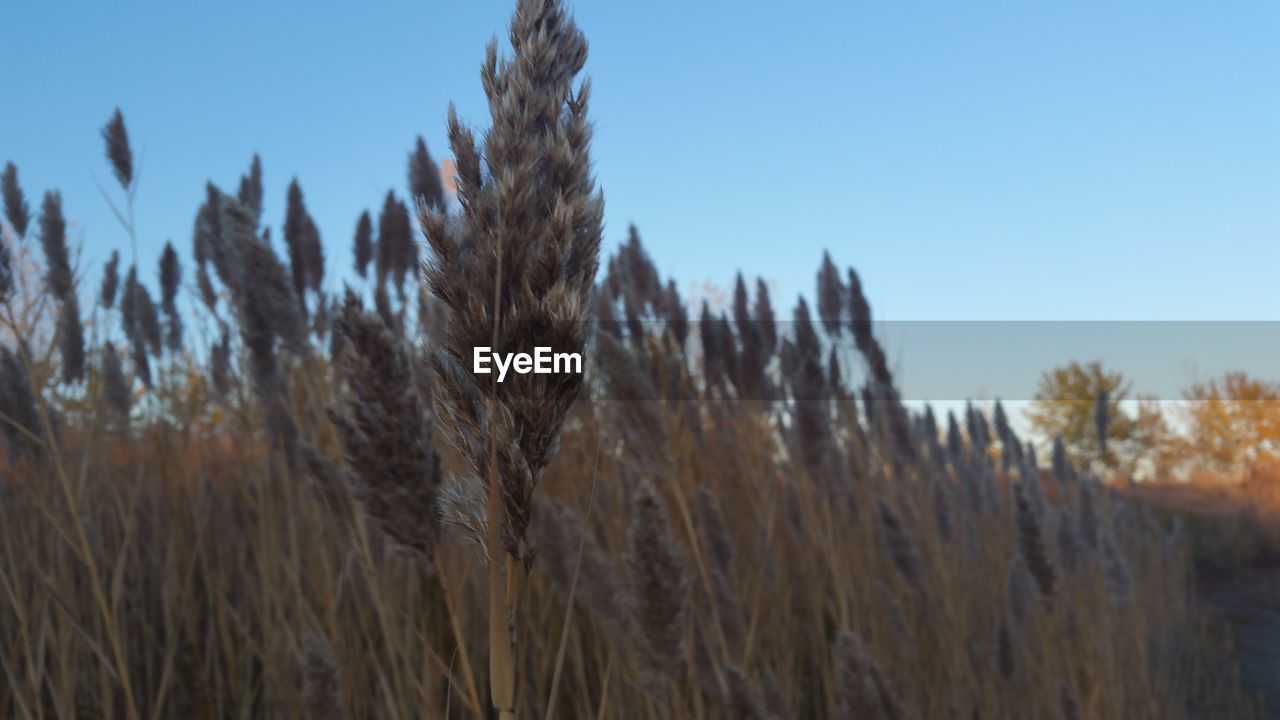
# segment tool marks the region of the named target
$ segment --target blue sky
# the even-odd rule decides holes
[[[892,319],[1280,319],[1280,5],[1272,2],[715,2],[582,2],[573,5],[591,44],[597,171],[607,199],[607,247],[614,248],[634,221],[660,269],[686,286],[707,281],[728,287],[737,268],[772,279],[781,306],[810,291],[823,248],[861,272],[877,316]],[[169,237],[189,257],[192,221],[207,177],[232,190],[254,151],[262,152],[267,186],[266,218],[279,229],[287,181],[297,174],[334,264],[347,268],[355,218],[392,187],[404,192],[406,154],[420,132],[437,158],[448,153],[442,128],[449,101],[477,127],[488,119],[477,74],[487,39],[505,33],[511,2],[340,3],[23,3],[7,8],[0,48],[0,160],[14,160],[33,207],[45,188],[58,186],[83,238],[85,260],[95,264],[128,243],[97,192],[94,177],[115,191],[97,131],[117,104],[123,109],[136,150],[145,150],[137,209],[144,264],[151,267]]]

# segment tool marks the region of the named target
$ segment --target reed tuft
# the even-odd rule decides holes
[[[898,720],[905,717],[903,709],[893,694],[875,658],[870,655],[856,636],[848,630],[842,628],[837,634],[833,650],[836,668],[835,707],[832,717],[841,720]]]
[[[424,272],[432,291],[450,310],[449,330],[434,357],[442,418],[451,438],[479,477],[488,482],[492,474],[501,485],[503,542],[511,556],[527,562],[526,535],[533,493],[557,446],[560,429],[583,381],[578,374],[526,375],[498,386],[491,376],[475,376],[468,371],[473,347],[492,346],[495,352],[527,352],[542,345],[558,352],[582,353],[602,230],[603,198],[595,189],[589,150],[591,127],[587,117],[589,82],[572,87],[586,60],[586,41],[560,3],[554,0],[520,0],[510,28],[514,58],[499,62],[496,43],[490,43],[481,74],[492,120],[482,150],[451,108],[448,135],[456,159],[460,215],[453,219],[426,205],[419,206],[420,223],[431,250]],[[497,467],[490,467],[490,442],[497,446]]]
[[[18,179],[17,168],[12,162],[7,162],[3,175],[0,179],[0,191],[3,195],[3,199],[5,216],[19,239],[23,238],[26,234],[30,220],[30,212]]]
[[[355,495],[378,526],[401,547],[431,559],[439,536],[437,497],[442,475],[440,459],[431,444],[431,429],[422,400],[418,397],[408,356],[404,348],[380,320],[361,309],[358,298],[348,290],[338,322],[338,331],[347,339],[340,369],[347,389],[339,410],[331,411],[355,485]]]
[[[127,132],[120,108],[116,108],[111,118],[101,130],[101,134],[105,142],[106,156],[121,187],[128,190],[132,184],[134,177],[133,155],[130,146]]]
[[[626,564],[632,587],[638,639],[644,650],[642,656],[650,674],[668,674],[680,667],[683,658],[687,609],[687,568],[685,558],[672,529],[665,502],[657,489],[648,479],[641,478],[634,480],[628,515]]]
[[[316,632],[308,631],[303,637],[304,677],[303,696],[304,700],[303,713],[308,720],[344,720],[347,716],[342,697],[341,669],[334,657],[328,642]]]

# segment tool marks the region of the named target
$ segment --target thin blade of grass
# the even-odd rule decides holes
[[[547,705],[545,720],[553,720],[558,690],[567,647],[571,620],[582,557],[588,532],[597,476],[601,442],[597,439],[595,458],[588,493],[583,533],[580,539],[567,598],[566,606]]]

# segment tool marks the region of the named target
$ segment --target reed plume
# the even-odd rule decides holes
[[[741,272],[736,275],[732,308],[734,328],[741,343],[741,352],[739,366],[740,378],[742,385],[739,389],[740,398],[764,399],[764,389],[768,382],[765,372],[770,353],[761,337],[761,329],[752,317],[747,288]]]
[[[734,559],[735,551],[733,539],[730,535],[725,517],[715,496],[705,486],[697,489],[695,504],[698,524],[702,530],[703,540],[706,545],[711,566],[725,577],[731,579],[734,575]]]
[[[910,631],[905,610],[895,593],[886,585],[882,582],[877,580],[873,586],[882,611],[888,619],[888,625],[899,642],[909,642],[910,636]]]
[[[920,555],[910,535],[897,512],[893,508],[883,497],[876,497],[876,513],[878,524],[880,547],[893,566],[916,591],[923,591],[925,582]]]
[[[252,388],[263,406],[272,445],[282,450],[290,469],[297,463],[297,425],[288,410],[287,390],[277,349],[283,348],[295,355],[306,354],[306,331],[302,305],[295,286],[291,286],[289,273],[266,242],[257,237],[252,215],[235,200],[215,189],[213,206],[218,212],[217,245],[227,272],[242,343],[247,352]]]
[[[650,376],[640,364],[640,357],[609,334],[598,334],[595,343],[595,365],[599,370],[604,398],[609,401],[608,407],[627,450],[639,461],[656,470],[664,469],[668,436],[666,424],[657,393]]]
[[[37,408],[35,391],[26,367],[17,353],[6,346],[0,345],[0,413],[4,414],[0,425],[0,431],[5,439],[7,454],[10,458],[40,454],[46,436]]]
[[[1079,529],[1084,551],[1090,554],[1097,549],[1101,533],[1101,519],[1098,504],[1101,500],[1096,496],[1095,483],[1090,480],[1081,484],[1079,488],[1078,511]]]
[[[1099,450],[1099,458],[1105,461],[1107,454],[1107,434],[1109,423],[1109,395],[1107,389],[1103,387],[1095,400],[1094,415],[1094,420]]]
[[[104,272],[99,294],[99,302],[104,309],[111,309],[115,302],[119,284],[119,255],[118,251],[113,250],[110,258],[104,268]]]
[[[1019,551],[1013,557],[1009,564],[1006,582],[1006,591],[1009,617],[1012,621],[1015,628],[1021,632],[1027,629],[1034,610],[1033,586],[1034,582],[1028,570],[1026,562]]]
[[[167,241],[160,260],[159,277],[161,289],[161,306],[166,316],[167,328],[165,335],[165,345],[172,352],[177,353],[182,347],[182,319],[176,303],[176,297],[181,281],[181,264],[177,254],[171,243]]]
[[[409,186],[415,202],[424,204],[428,207],[443,211],[445,206],[444,189],[439,169],[430,156],[423,137],[417,137],[414,151],[410,153],[408,162]]]
[[[818,316],[825,330],[834,337],[840,337],[843,329],[842,316],[847,300],[848,291],[840,279],[839,271],[831,259],[829,252],[824,251],[821,265],[817,278],[817,304]]]
[[[779,684],[776,674],[771,669],[767,668],[761,674],[762,691],[765,704],[770,714],[774,720],[794,720],[795,715],[785,694]]]
[[[1014,484],[1015,520],[1019,551],[1026,564],[1027,570],[1035,581],[1042,600],[1047,609],[1052,607],[1057,591],[1057,573],[1047,552],[1041,519],[1034,510],[1023,483]]]
[[[868,653],[855,635],[847,629],[841,629],[837,634],[833,651],[836,665],[835,705],[833,717],[839,720],[898,720],[904,717],[904,711],[892,692],[876,660]]]
[[[63,381],[70,384],[83,380],[85,371],[85,354],[83,325],[79,313],[78,298],[75,290],[66,235],[66,224],[63,214],[60,194],[55,191],[45,193],[40,219],[40,237],[45,259],[46,272],[45,281],[50,293],[60,304],[58,340],[62,364],[61,368]]]
[[[490,43],[481,73],[493,123],[484,140],[483,155],[472,134],[450,109],[449,135],[458,170],[458,194],[463,210],[453,223],[431,207],[419,207],[420,223],[432,251],[424,272],[432,291],[450,310],[449,331],[434,357],[443,416],[452,438],[482,480],[496,479],[501,488],[503,545],[514,558],[526,560],[525,540],[534,489],[556,448],[559,430],[583,380],[578,374],[523,375],[498,386],[490,376],[476,377],[467,370],[474,347],[493,346],[494,352],[526,352],[541,345],[562,352],[582,352],[601,236],[603,197],[595,191],[589,152],[591,129],[587,117],[588,81],[575,92],[572,82],[586,61],[586,40],[556,0],[520,0],[509,31],[515,58],[499,62],[496,42]],[[490,442],[496,449],[497,468],[490,465]]]
[[[753,316],[760,329],[760,336],[764,346],[766,360],[772,356],[777,346],[778,338],[774,313],[771,303],[768,287],[763,278],[757,278],[756,299],[753,309]]]
[[[359,276],[363,278],[367,276],[368,266],[374,255],[372,220],[367,210],[362,212],[357,222],[353,244],[353,253],[355,268]]]
[[[18,179],[17,168],[12,162],[7,162],[3,175],[0,179],[0,193],[2,191],[5,215],[19,240],[26,235],[30,219],[30,212]]]
[[[11,256],[8,244],[0,236],[0,303],[5,303],[11,298],[15,289],[15,278]]]
[[[308,631],[303,639],[304,673],[303,708],[304,716],[310,720],[344,720],[347,716],[342,700],[341,671],[327,641],[315,631]]]
[[[130,414],[132,399],[128,381],[124,373],[119,355],[111,342],[107,342],[102,346],[100,361],[100,370],[103,386],[103,397],[107,407],[111,409],[120,419],[127,422]]]
[[[131,267],[126,286],[129,303],[127,311],[122,311],[126,325],[126,332],[131,334],[136,345],[144,349],[149,348],[152,355],[159,355],[162,347],[162,336],[159,316],[149,291],[137,278],[135,270]]]
[[[79,311],[77,295],[73,292],[68,295],[61,305],[59,328],[59,347],[62,364],[62,381],[69,384],[80,382],[85,376],[85,346],[84,329]]]
[[[894,457],[900,461],[913,461],[916,455],[905,413],[900,403],[886,355],[872,331],[870,306],[863,293],[861,282],[855,271],[851,267],[848,271],[848,286],[844,289],[848,300],[852,329],[856,345],[868,364],[872,383],[876,388],[876,395],[885,401],[888,417],[888,427],[892,434]]]
[[[1057,484],[1059,493],[1064,496],[1074,484],[1076,479],[1074,470],[1067,459],[1064,440],[1060,434],[1054,438],[1051,457],[1051,466],[1053,475]]]
[[[572,600],[615,633],[626,632],[631,626],[632,599],[608,554],[576,514],[558,500],[548,499],[537,502],[531,531],[538,546],[537,564],[562,594],[567,594],[572,584],[577,563],[577,585]]]
[[[731,664],[724,671],[727,688],[727,708],[731,717],[746,720],[772,720],[772,714],[746,674],[739,666]]]
[[[681,297],[674,281],[668,282],[663,294],[662,303],[663,312],[666,322],[663,330],[671,340],[680,353],[684,352],[689,330],[689,321],[687,308]]]
[[[416,246],[412,238],[412,229],[408,209],[390,190],[385,199],[378,223],[378,234],[375,267],[378,287],[384,287],[387,279],[392,278],[396,286],[398,295],[404,297],[403,285],[406,274],[414,264],[406,259],[416,256]]]
[[[221,397],[225,397],[231,389],[232,379],[230,335],[225,329],[221,335],[220,339],[212,348],[210,354],[210,378],[215,394]]]
[[[1057,541],[1058,559],[1064,570],[1068,573],[1074,572],[1081,563],[1083,552],[1077,529],[1077,523],[1075,515],[1068,507],[1057,513]]]
[[[150,304],[149,295],[143,301],[145,289],[140,289],[137,279],[135,267],[131,266],[125,278],[120,301],[121,320],[125,335],[129,343],[135,376],[149,389],[152,382],[147,343],[147,334],[143,317],[147,312],[143,302]]]
[[[51,294],[60,301],[65,301],[68,295],[74,291],[73,280],[66,235],[66,223],[63,215],[61,197],[57,191],[49,191],[45,193],[39,221],[40,225],[40,238],[45,258],[46,273],[45,280]]]
[[[237,201],[248,212],[252,219],[255,227],[260,223],[262,210],[262,203],[264,194],[262,176],[262,167],[259,155],[255,153],[252,158],[248,174],[241,177],[237,193]]]
[[[432,431],[424,409],[424,401],[418,397],[410,363],[402,343],[394,337],[381,320],[364,311],[354,293],[348,290],[338,322],[338,330],[347,339],[340,370],[347,389],[340,406],[329,414],[337,427],[354,483],[354,493],[372,519],[397,545],[431,559],[439,535],[437,497],[442,475],[440,458],[431,444]]]
[[[255,240],[255,225],[251,216],[232,199],[226,196],[211,182],[206,187],[206,199],[197,213],[193,235],[193,251],[197,263],[202,269],[206,262],[212,264],[219,280],[234,296],[239,290],[244,270],[243,247],[250,240]],[[224,221],[236,223],[236,228],[224,227]]]
[[[312,242],[311,229],[315,227],[307,211],[301,188],[296,178],[292,178],[288,188],[286,202],[286,214],[283,230],[284,240],[288,255],[293,288],[299,298],[303,298],[306,290],[311,284],[311,270],[308,256]]]
[[[626,564],[631,582],[637,631],[647,671],[650,675],[669,674],[679,668],[683,658],[687,604],[687,572],[685,559],[671,527],[666,504],[659,492],[647,478],[634,479],[628,516]]]
[[[1127,561],[1113,539],[1110,532],[1103,533],[1101,552],[1101,557],[1104,581],[1107,592],[1113,602],[1123,604],[1128,603],[1132,596],[1132,573]]]
[[[643,247],[636,224],[632,223],[628,227],[628,238],[619,249],[616,266],[613,270],[621,288],[625,288],[623,294],[632,293],[641,305],[656,306],[663,289],[656,267]]]
[[[130,146],[128,136],[120,108],[116,108],[114,114],[101,131],[106,147],[106,155],[118,181],[124,190],[129,190],[134,178],[133,156]]]
[[[1059,695],[1059,699],[1060,711],[1062,720],[1081,720],[1082,716],[1076,696],[1070,685],[1064,681],[1060,684]]]
[[[317,295],[317,305],[324,299],[321,297],[325,267],[323,245],[318,228],[311,216],[307,214],[304,225],[303,240],[304,258],[307,276],[307,288]]]
[[[789,381],[794,401],[794,440],[799,460],[811,478],[825,488],[829,488],[834,479],[831,467],[833,444],[828,387],[819,339],[810,317],[807,303],[801,297],[794,311],[795,363]]]

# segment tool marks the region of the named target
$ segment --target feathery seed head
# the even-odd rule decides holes
[[[173,314],[177,312],[175,301],[181,279],[181,266],[179,258],[171,242],[166,242],[160,261],[159,273],[162,307],[166,313]]]
[[[1009,566],[1006,582],[1006,589],[1008,604],[1009,616],[1013,623],[1014,627],[1020,631],[1026,630],[1034,608],[1033,587],[1034,582],[1029,572],[1025,561],[1020,553],[1015,552]]]
[[[397,544],[431,558],[438,536],[437,491],[442,479],[440,459],[430,442],[431,430],[404,345],[392,335],[383,322],[363,310],[356,295],[348,290],[336,329],[347,338],[340,371],[347,388],[340,410],[331,412],[356,483],[355,493],[369,515]]]
[[[262,201],[264,196],[261,161],[259,156],[256,152],[253,156],[248,174],[241,177],[236,199],[249,214],[256,228],[261,219]]]
[[[210,357],[210,374],[211,384],[216,395],[224,398],[230,390],[233,378],[232,374],[230,336],[229,332],[224,328],[220,341],[213,346]]]
[[[1096,432],[1101,457],[1105,458],[1107,454],[1107,434],[1109,423],[1109,395],[1107,389],[1103,388],[1099,393],[1095,401],[1094,418]]]
[[[841,629],[837,634],[833,651],[836,665],[835,710],[833,717],[842,720],[898,720],[904,716],[904,712],[891,690],[875,658],[870,655],[855,635],[847,629]]]
[[[379,220],[375,267],[378,285],[383,286],[388,278],[392,279],[397,288],[397,292],[403,297],[403,285],[406,273],[412,269],[413,263],[406,258],[416,257],[416,246],[412,238],[412,228],[407,207],[395,197],[394,192],[388,191]]]
[[[1062,720],[1080,720],[1082,716],[1076,696],[1070,685],[1064,681],[1060,684],[1059,697],[1059,704]]]
[[[753,309],[753,316],[760,329],[760,338],[763,344],[765,361],[772,356],[777,346],[778,338],[774,313],[771,303],[768,287],[763,278],[757,278],[756,299]]]
[[[831,259],[829,252],[824,251],[822,262],[817,278],[817,301],[818,315],[823,326],[830,335],[839,337],[842,333],[842,317],[846,299],[847,291],[840,279],[839,272]]]
[[[61,307],[58,333],[60,354],[62,363],[62,376],[63,382],[70,384],[83,380],[85,375],[85,348],[84,329],[79,312],[77,295],[73,292],[67,295]]]
[[[5,439],[8,457],[16,457],[41,451],[36,439],[42,441],[45,436],[37,409],[35,395],[26,367],[17,353],[6,346],[0,346],[0,410],[9,421],[0,422],[0,433]]]
[[[303,642],[304,664],[304,689],[303,694],[304,716],[311,720],[345,720],[347,715],[343,705],[340,668],[327,641],[318,632],[308,631],[304,636]]]
[[[698,524],[702,530],[703,537],[712,567],[727,579],[732,579],[734,575],[734,563],[735,547],[724,516],[716,497],[704,486],[697,489],[695,510],[696,509]]]
[[[104,273],[99,295],[99,300],[102,306],[107,309],[112,308],[115,302],[119,283],[119,255],[118,251],[113,250],[111,256],[104,269]]]
[[[876,497],[876,509],[881,549],[891,561],[896,570],[906,579],[911,586],[919,592],[924,590],[924,579],[921,559],[913,541],[896,510],[881,496]]]
[[[683,353],[688,336],[689,328],[688,310],[680,295],[674,280],[669,280],[662,297],[662,312],[666,322],[664,329],[679,350]]]
[[[13,271],[11,256],[9,250],[8,243],[0,236],[0,302],[6,301],[12,296],[15,286],[15,277]]]
[[[1104,532],[1102,540],[1102,550],[1101,555],[1103,574],[1106,590],[1112,601],[1118,605],[1127,604],[1132,598],[1132,574],[1127,561],[1113,539],[1110,532]]]
[[[523,560],[527,553],[524,542],[533,492],[558,444],[559,430],[583,382],[579,374],[529,374],[501,384],[468,372],[474,347],[491,346],[495,353],[524,352],[540,346],[571,353],[582,353],[602,231],[603,198],[596,192],[589,151],[591,128],[587,116],[589,82],[573,88],[574,79],[586,61],[586,41],[560,3],[554,0],[520,0],[509,32],[515,58],[498,61],[496,43],[490,45],[481,75],[493,122],[483,141],[484,174],[479,146],[451,109],[448,132],[456,162],[460,214],[455,219],[423,205],[418,219],[432,251],[424,273],[433,293],[450,309],[450,328],[435,357],[442,414],[451,435],[480,478],[489,481],[491,469],[502,486],[504,535],[508,552]],[[489,468],[490,439],[498,445],[498,468]],[[485,399],[495,395],[496,406]]]
[[[1023,483],[1018,483],[1013,486],[1015,507],[1014,518],[1017,532],[1018,548],[1029,572],[1035,581],[1046,609],[1051,608],[1057,592],[1057,572],[1047,552],[1041,519],[1034,509]]]
[[[671,527],[666,504],[659,492],[647,478],[639,477],[633,484],[628,518],[626,564],[633,590],[635,619],[650,670],[669,672],[680,665],[683,654],[687,597],[687,575],[685,559]]]
[[[5,215],[19,240],[25,236],[30,220],[29,208],[19,183],[16,166],[11,162],[7,162],[5,168],[3,176],[0,180],[0,192],[2,190]]]
[[[353,251],[356,272],[362,277],[366,277],[368,266],[374,255],[373,238],[373,226],[369,212],[365,209],[358,219],[354,236]]]
[[[133,180],[133,157],[121,110],[117,107],[112,117],[102,129],[101,133],[105,143],[106,155],[118,180],[123,188],[128,190]]]
[[[313,242],[318,246],[318,233],[313,237],[314,224],[306,209],[302,191],[296,178],[293,178],[288,188],[286,202],[286,215],[283,229],[284,239],[288,256],[293,289],[300,299],[311,284],[311,270],[308,256]]]
[[[112,342],[105,342],[102,348],[100,362],[100,370],[103,386],[103,398],[108,408],[115,413],[117,417],[127,422],[129,417],[132,399],[128,381],[124,373],[120,357]]]
[[[562,593],[568,593],[578,564],[578,577],[574,600],[600,622],[616,630],[624,630],[630,627],[632,607],[631,599],[609,555],[575,513],[558,500],[548,499],[536,503],[531,531],[537,544],[537,565]]]
[[[727,694],[726,698],[730,717],[746,720],[772,720],[772,714],[744,671],[737,665],[731,664],[724,670],[727,689]]]
[[[415,204],[419,202],[424,203],[429,207],[442,211],[444,210],[444,189],[439,169],[429,154],[424,140],[420,135],[416,140],[415,150],[410,153],[408,163],[409,185]]]
[[[51,293],[59,300],[63,300],[74,291],[66,234],[66,224],[63,214],[60,194],[56,191],[47,191],[44,197],[40,219],[41,242],[46,262],[46,283]]]

